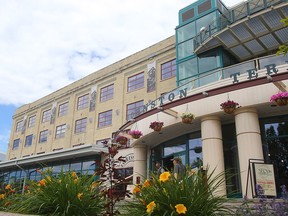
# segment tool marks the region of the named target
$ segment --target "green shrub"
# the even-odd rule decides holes
[[[42,173],[44,178],[37,182],[30,182],[26,193],[22,195],[18,195],[11,203],[9,210],[11,211],[28,214],[49,215],[82,215],[99,215],[102,211],[104,204],[104,198],[99,189],[99,183],[94,181],[94,176],[83,175],[79,178],[75,172],[66,173],[62,172],[56,177],[53,177],[51,172]]]
[[[175,177],[169,172],[165,172],[160,175],[159,180],[155,175],[151,180],[147,180],[141,185],[136,185],[133,191],[136,197],[136,199],[128,203],[125,209],[128,215],[138,215],[136,216],[145,215],[157,216],[170,215],[168,216],[183,214],[191,216],[195,215],[196,216],[226,215],[230,214],[230,210],[224,207],[223,203],[227,202],[227,198],[221,195],[217,191],[221,185],[225,183],[224,172],[212,178],[213,172],[207,176],[206,176],[205,172],[200,172],[192,174],[188,174],[181,180],[173,178]]]

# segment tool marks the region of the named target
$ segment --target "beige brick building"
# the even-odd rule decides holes
[[[128,119],[132,113],[139,109],[150,100],[158,97],[163,93],[175,88],[175,75],[176,65],[168,67],[168,72],[163,72],[163,65],[175,60],[175,39],[173,36],[117,62],[87,76],[34,102],[32,102],[17,109],[13,118],[13,129],[11,135],[7,157],[9,160],[32,156],[74,147],[85,144],[96,144],[97,141],[110,138],[113,132],[117,131]],[[155,88],[148,93],[147,82],[148,76],[147,65],[154,62],[156,67]],[[96,91],[95,106],[93,108],[93,95]],[[19,144],[13,146],[14,140],[19,140]],[[170,74],[167,78],[162,78],[161,75]]]

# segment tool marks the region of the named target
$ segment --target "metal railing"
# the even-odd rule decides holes
[[[208,25],[200,32],[196,35],[195,40],[195,45],[194,49],[196,50],[201,44],[213,35],[235,22],[240,20],[255,13],[275,5],[279,4],[283,2],[287,2],[287,0],[249,0],[251,1],[244,2],[232,8],[226,12],[222,14]]]

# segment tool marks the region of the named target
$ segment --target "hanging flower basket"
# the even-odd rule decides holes
[[[201,146],[197,146],[194,148],[194,152],[197,153],[201,153],[202,151],[202,147]]]
[[[234,113],[236,109],[240,107],[238,103],[233,101],[234,100],[227,100],[227,101],[220,104],[221,108],[224,112],[228,114],[232,114]]]
[[[117,136],[116,141],[118,143],[122,145],[126,145],[127,144],[128,138],[124,136]]]
[[[139,139],[142,135],[143,137],[143,133],[139,130],[132,130],[128,132],[130,136],[131,134],[132,138],[137,139]]]
[[[161,122],[155,121],[156,122],[151,122],[149,128],[153,129],[154,131],[159,132],[161,131],[164,124],[165,123]]]
[[[187,124],[191,124],[194,118],[195,118],[193,114],[191,113],[184,113],[181,115],[182,121],[183,123]]]
[[[288,92],[280,92],[282,93],[275,94],[271,96],[270,100],[271,102],[275,102],[278,106],[284,106],[288,104]]]

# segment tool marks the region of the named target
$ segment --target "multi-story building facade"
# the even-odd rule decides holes
[[[230,169],[234,175],[223,188],[224,194],[240,197],[246,194],[251,197],[255,192],[254,187],[259,175],[255,171],[258,164],[273,173],[265,183],[265,187],[271,183],[269,190],[274,197],[280,194],[279,186],[288,182],[288,142],[288,106],[277,106],[270,102],[270,95],[287,91],[288,80],[287,57],[274,55],[280,45],[288,42],[288,29],[279,21],[288,15],[288,2],[281,0],[253,0],[228,8],[219,0],[200,0],[179,11],[179,24],[176,28],[176,35],[166,39],[150,47],[111,65],[49,95],[19,108],[13,118],[13,125],[6,162],[0,164],[1,172],[0,181],[7,182],[14,180],[19,181],[26,176],[37,179],[41,178],[34,170],[43,164],[54,167],[55,172],[61,169],[92,173],[95,168],[94,160],[101,160],[100,152],[105,150],[101,144],[102,140],[111,138],[113,133],[121,131],[124,135],[128,130],[139,129],[145,135],[138,139],[130,139],[128,146],[118,152],[128,160],[118,171],[126,177],[133,173],[134,184],[140,178],[148,176],[153,167],[154,160],[161,161],[162,165],[168,169],[172,169],[171,158],[178,156],[188,166],[193,167],[198,160],[218,173]],[[220,104],[229,99],[238,102],[241,106],[232,114],[226,114],[220,108]],[[180,114],[191,111],[196,117],[191,125],[181,123]],[[154,132],[149,127],[150,122],[162,121],[164,126],[161,132]]]
[[[34,102],[25,105],[17,109],[13,117],[13,123],[7,156],[8,161],[1,164],[1,182],[20,181],[28,175],[30,179],[38,179],[42,177],[35,170],[42,167],[53,167],[54,173],[63,170],[76,170],[83,173],[92,173],[95,169],[95,160],[101,161],[101,152],[106,150],[101,141],[110,139],[127,120],[132,119],[136,114],[141,112],[145,103],[148,103],[151,98],[155,98],[175,87],[176,66],[175,53],[175,39],[173,36],[115,63]],[[119,172],[125,176],[133,175],[133,149],[128,145],[119,150],[121,155],[126,157],[127,161],[119,167]]]
[[[288,42],[288,29],[279,21],[288,16],[288,6],[287,1],[252,0],[241,3],[229,9],[220,0],[200,0],[179,11],[179,24],[176,28],[176,40],[177,88],[149,103],[145,107],[145,111],[131,122],[123,125],[122,129],[126,129],[141,128],[145,136],[133,142],[134,150],[134,173],[139,173],[139,176],[145,176],[153,166],[153,161],[161,161],[163,166],[170,170],[173,166],[171,160],[175,156],[180,157],[187,166],[193,167],[198,163],[215,170],[215,175],[228,170],[234,177],[227,179],[226,186],[222,189],[224,195],[240,197],[246,195],[251,198],[255,193],[255,185],[260,182],[266,191],[267,195],[276,196],[280,194],[280,186],[288,182],[287,156],[288,120],[288,111],[287,106],[278,106],[270,102],[270,96],[280,92],[287,92],[288,76],[287,56],[275,56],[279,46]],[[227,114],[221,110],[220,104],[230,99],[241,105],[233,114]],[[150,131],[149,123],[157,120],[164,122],[164,127],[160,133]],[[191,124],[182,124],[180,116],[186,112],[192,112],[196,117]]]

